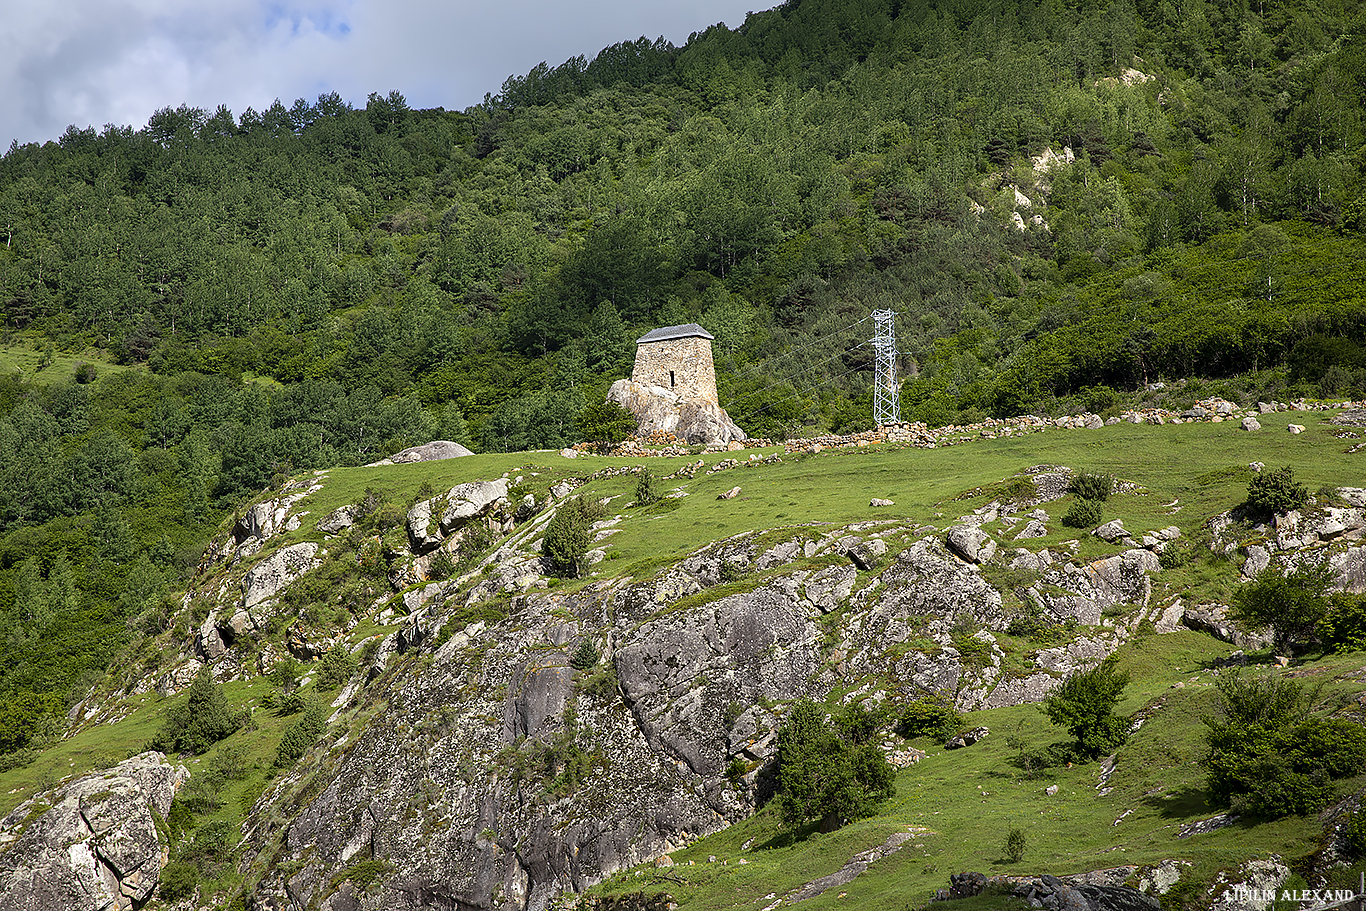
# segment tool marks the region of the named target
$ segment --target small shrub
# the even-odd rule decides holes
[[[1307,504],[1309,496],[1306,486],[1295,482],[1293,470],[1288,466],[1275,470],[1264,470],[1254,475],[1249,484],[1246,507],[1252,511],[1264,515],[1276,514],[1299,509]]]
[[[1103,515],[1103,510],[1099,500],[1078,497],[1073,501],[1068,511],[1061,519],[1063,525],[1074,528],[1085,528],[1098,525]]]
[[[857,743],[842,734],[841,729],[856,735],[864,726],[853,722],[836,725],[826,721],[824,707],[805,700],[795,704],[779,731],[777,745],[777,769],[778,807],[786,825],[796,825],[819,820],[826,829],[874,813],[879,804],[894,793],[894,773],[877,744],[872,742]]]
[[[296,687],[302,674],[302,667],[299,661],[291,655],[287,655],[277,660],[270,673],[270,679],[277,686],[286,690],[291,690]]]
[[[1018,863],[1023,859],[1027,844],[1026,834],[1020,828],[1011,828],[1007,834],[1003,846],[1004,856],[1012,863]]]
[[[559,576],[572,578],[580,575],[582,562],[591,542],[590,520],[588,506],[582,498],[576,497],[562,503],[557,509],[547,528],[543,542],[543,552],[552,572]]]
[[[1306,564],[1298,567],[1287,577],[1271,567],[1260,573],[1253,582],[1239,587],[1234,594],[1231,618],[1251,628],[1271,628],[1279,649],[1288,651],[1297,645],[1313,644],[1316,640],[1318,625],[1327,618],[1332,601],[1326,592],[1336,576],[1327,562],[1320,564]],[[1352,626],[1349,611],[1341,615],[1344,632]]]
[[[660,498],[655,477],[648,467],[643,467],[637,472],[636,502],[637,506],[647,506],[655,502]]]
[[[1336,593],[1329,596],[1329,606],[1323,618],[1317,621],[1314,628],[1318,639],[1328,651],[1343,651],[1366,650],[1366,596],[1341,593]]]
[[[960,731],[964,725],[963,716],[945,699],[933,697],[926,697],[914,701],[905,707],[898,722],[898,731],[903,737],[910,738],[921,736],[927,736],[936,740],[945,741]]]
[[[1105,501],[1112,491],[1114,480],[1113,476],[1107,473],[1103,474],[1095,474],[1084,471],[1080,471],[1071,478],[1068,487],[1068,491],[1074,494],[1080,499],[1098,501]]]
[[[324,656],[319,665],[316,678],[318,688],[322,690],[330,690],[346,683],[358,668],[357,662],[343,643],[339,643],[329,650]]]
[[[1342,833],[1346,850],[1349,857],[1355,859],[1366,858],[1366,808],[1361,808],[1351,813],[1344,824]]]
[[[178,902],[193,895],[199,883],[199,870],[194,864],[182,861],[175,861],[165,865],[158,878],[158,892],[161,899],[167,902]]]
[[[431,581],[441,581],[449,578],[455,574],[457,567],[456,563],[448,550],[440,549],[433,554],[428,563],[426,578]]]
[[[305,708],[306,703],[303,694],[296,690],[279,696],[275,701],[275,713],[278,717],[282,717],[298,713]]]
[[[277,749],[277,753],[274,763],[274,768],[283,768],[296,762],[311,748],[326,729],[326,717],[323,706],[319,703],[311,703],[301,718],[285,732]]]
[[[1093,669],[1073,674],[1041,706],[1052,723],[1066,728],[1075,739],[1077,748],[1082,755],[1093,758],[1124,743],[1127,738],[1128,720],[1116,715],[1113,710],[1129,680],[1128,672],[1118,671],[1116,658],[1111,655]]]
[[[152,743],[156,748],[168,753],[202,753],[237,730],[241,725],[241,718],[232,712],[220,686],[215,682],[207,666],[200,670],[187,692],[186,700],[177,704],[167,713],[166,720]]]
[[[571,667],[579,671],[586,671],[594,667],[599,663],[601,656],[599,651],[590,640],[584,639],[577,646],[571,656],[570,663]]]
[[[729,560],[722,560],[718,568],[718,579],[723,584],[733,583],[740,580],[744,574],[743,568],[738,564]]]
[[[965,633],[953,636],[953,646],[959,653],[964,664],[970,667],[980,669],[988,664],[992,654],[991,644],[975,635]]]

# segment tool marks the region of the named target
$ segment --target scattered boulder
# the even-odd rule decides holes
[[[728,500],[733,499],[739,496],[741,492],[741,487],[737,486],[716,496],[718,500]]]
[[[889,499],[876,498],[872,498],[869,505],[874,508],[881,507],[889,507],[895,505],[893,501]]]
[[[1030,519],[1015,537],[1015,540],[1029,539],[1043,537],[1048,534],[1048,530],[1045,524],[1038,519]]]
[[[989,728],[982,726],[956,734],[945,743],[945,750],[959,749],[974,744],[989,735]]]
[[[405,449],[389,457],[388,461],[394,464],[402,464],[418,462],[435,461],[470,456],[474,453],[462,444],[452,441],[438,440]]]
[[[966,561],[979,564],[990,561],[996,551],[996,544],[978,525],[967,523],[953,526],[946,534],[946,541],[951,551]]]
[[[316,527],[325,534],[335,535],[349,528],[362,516],[364,509],[362,504],[357,503],[343,506],[335,510],[319,521]]]
[[[157,833],[157,818],[167,814],[176,791],[190,775],[183,766],[170,764],[162,753],[146,751],[106,771],[83,776],[49,793],[29,799],[0,821],[0,845],[7,849],[0,856],[0,906],[10,911],[98,911],[139,907],[150,899],[167,856]]]
[[[509,483],[505,477],[488,481],[474,481],[455,486],[442,496],[418,502],[408,511],[406,524],[410,545],[414,553],[423,554],[435,549],[451,533],[472,519],[488,515],[507,502]]]
[[[1292,423],[1287,425],[1287,431],[1292,435],[1297,435],[1303,433],[1305,429],[1304,425],[1301,425]]]
[[[1129,533],[1125,528],[1122,519],[1115,519],[1096,528],[1092,534],[1108,542],[1113,543],[1129,537]]]
[[[1259,431],[1261,428],[1260,422],[1254,417],[1248,416],[1243,418],[1240,426],[1242,430],[1249,431]]]

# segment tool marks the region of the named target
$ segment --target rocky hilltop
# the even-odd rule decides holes
[[[1328,561],[1342,591],[1366,587],[1366,490],[1340,489],[1336,501],[1251,528],[1228,514],[1211,518],[1208,539],[1193,545],[1174,524],[1130,530],[1121,519],[1062,538],[1053,503],[1066,495],[1071,467],[1037,465],[958,502],[976,508],[912,517],[875,498],[864,521],[789,525],[746,532],[707,544],[649,571],[612,567],[612,536],[647,513],[609,483],[635,477],[628,466],[572,477],[530,466],[420,494],[404,509],[373,494],[331,507],[324,473],[297,480],[244,512],[214,544],[181,607],[187,620],[172,661],[152,675],[128,667],[119,693],[178,694],[206,666],[218,682],[259,679],[284,659],[311,662],[335,648],[351,653],[356,671],[330,699],[327,734],[273,780],[244,819],[237,856],[255,909],[545,909],[620,870],[658,858],[750,816],[768,795],[777,731],[789,703],[803,697],[900,705],[933,694],[968,712],[1040,701],[1077,669],[1092,667],[1134,636],[1200,629],[1253,649],[1267,641],[1228,623],[1225,606],[1154,596],[1166,550],[1197,547],[1226,553],[1251,573],[1268,562]],[[3,855],[10,889],[27,889],[24,871],[54,869],[53,882],[101,881],[107,894],[141,903],[166,856],[140,828],[132,862],[70,821],[80,817],[91,832],[104,832],[73,784],[28,828],[40,807],[22,806],[4,822],[16,844]],[[555,514],[577,495],[594,503],[589,579],[568,586],[551,577],[541,549]],[[1032,622],[1066,632],[1053,644],[1018,654],[1007,631],[1030,610]],[[149,796],[128,799],[164,815],[181,772],[168,771]],[[87,727],[115,716],[111,696],[77,707]],[[898,767],[916,762],[919,754],[889,732],[882,748]],[[688,489],[695,467],[653,513],[665,522]],[[91,863],[51,859],[76,842],[91,844]],[[746,483],[746,463],[729,458],[712,466]],[[1147,496],[1140,486],[1119,484],[1117,496]],[[172,771],[159,757],[129,761]]]

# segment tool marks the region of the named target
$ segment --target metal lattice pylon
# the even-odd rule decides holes
[[[873,419],[877,426],[900,422],[899,397],[896,366],[896,348],[893,309],[872,311],[876,334],[872,341],[875,354],[874,400]]]

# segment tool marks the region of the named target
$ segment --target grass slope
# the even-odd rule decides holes
[[[1066,738],[1031,705],[978,713],[968,723],[989,725],[994,735],[970,749],[947,754],[928,742],[926,760],[899,775],[897,795],[882,814],[828,835],[792,836],[765,812],[674,855],[679,866],[657,883],[655,871],[623,874],[604,886],[607,891],[667,888],[688,908],[765,907],[777,895],[839,868],[852,855],[911,825],[928,830],[908,848],[869,869],[851,884],[807,902],[808,907],[896,908],[920,904],[956,870],[1065,872],[1178,857],[1193,860],[1202,875],[1258,854],[1303,855],[1318,838],[1318,824],[1302,818],[1179,841],[1173,835],[1181,822],[1210,814],[1200,790],[1200,716],[1210,708],[1209,665],[1230,648],[1193,632],[1144,639],[1121,653],[1134,678],[1121,709],[1129,712],[1162,701],[1161,709],[1120,752],[1110,795],[1097,796],[1095,764],[1033,773],[1018,767],[1018,736],[1026,752],[1040,752]],[[615,558],[594,566],[594,576],[643,576],[712,541],[743,532],[799,525],[885,519],[940,527],[987,500],[983,492],[1031,465],[1054,464],[1113,474],[1141,488],[1106,502],[1106,518],[1123,518],[1132,534],[1176,524],[1188,538],[1198,537],[1206,520],[1245,498],[1249,461],[1291,466],[1309,488],[1361,484],[1361,455],[1345,453],[1352,443],[1320,413],[1286,413],[1264,416],[1262,432],[1245,433],[1234,423],[1154,426],[1121,424],[1095,431],[1059,430],[930,450],[890,447],[838,450],[660,484],[687,493],[671,511],[624,508],[634,495],[633,476],[593,481],[583,493],[614,498],[608,512],[621,514],[620,531],[607,542]],[[323,538],[313,522],[374,488],[396,505],[442,492],[456,483],[506,474],[519,482],[513,492],[543,493],[561,478],[587,476],[605,467],[647,465],[661,477],[698,458],[628,460],[586,456],[573,461],[545,452],[484,455],[440,462],[330,470],[301,507],[312,517],[270,546]],[[145,747],[172,701],[148,695],[123,698],[111,723],[90,726],[43,752],[31,766],[0,773],[0,814],[65,777],[107,766]],[[242,750],[248,775],[230,784],[214,817],[239,822],[252,798],[268,785],[275,746],[292,721],[258,708],[270,684],[258,678],[224,687],[235,708],[257,707],[254,726],[227,741]],[[1156,578],[1154,596],[1225,597],[1236,575],[1231,564],[1200,560]],[[1051,536],[1029,542],[1032,549],[1078,538],[1081,559],[1115,551],[1055,521],[1067,510],[1067,499],[1049,504]],[[1010,827],[1024,828],[1030,841],[1024,862],[1013,867],[1001,859],[1004,834]],[[1361,669],[1366,657],[1356,653],[1311,663],[1331,680]],[[351,640],[382,631],[363,620]],[[739,484],[740,497],[720,502],[716,495]],[[870,509],[871,497],[892,499],[894,507]],[[1285,432],[1292,420],[1309,428],[1298,436]],[[1333,685],[1356,693],[1362,683],[1345,681]],[[700,456],[711,466],[728,454]],[[205,768],[214,752],[189,764]],[[1051,799],[1042,790],[1051,783],[1060,787]],[[711,853],[730,863],[706,863]]]

